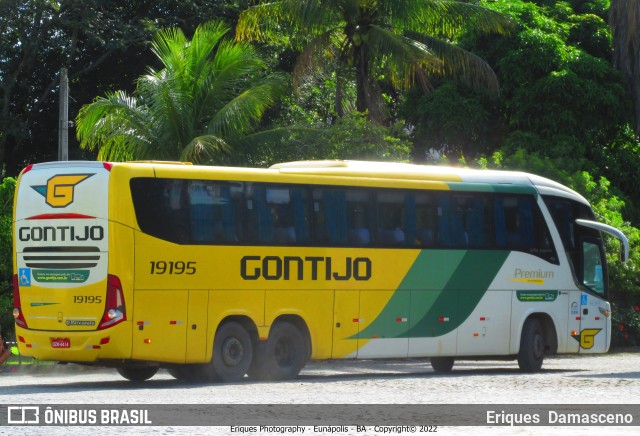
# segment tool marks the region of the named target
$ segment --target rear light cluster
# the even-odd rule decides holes
[[[13,315],[15,319],[16,324],[20,327],[24,328],[28,328],[26,321],[22,312],[20,299],[19,286],[19,281],[18,277],[15,273],[12,278],[13,290],[13,296],[14,304]]]
[[[113,275],[108,275],[107,282],[107,290],[105,311],[97,330],[102,330],[118,324],[126,320],[126,311],[122,287],[121,283],[118,277]]]

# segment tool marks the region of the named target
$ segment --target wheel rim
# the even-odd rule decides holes
[[[232,367],[238,365],[242,361],[244,354],[244,348],[241,341],[234,337],[226,338],[223,343],[221,352],[223,361],[226,366]]]

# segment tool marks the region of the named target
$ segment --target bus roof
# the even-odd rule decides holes
[[[443,181],[451,182],[484,183],[501,185],[505,184],[533,186],[542,194],[567,196],[587,204],[587,200],[575,191],[559,183],[547,178],[523,172],[496,170],[486,170],[444,166],[424,165],[407,163],[342,160],[322,160],[320,161],[299,161],[275,164],[270,167],[284,173],[324,175],[383,178]]]
[[[273,165],[268,169],[203,166],[180,162],[157,161],[115,162],[110,165],[125,166],[147,166],[168,169],[172,167],[182,170],[199,172],[210,170],[228,174],[238,171],[245,175],[250,174],[278,173],[283,174],[306,176],[353,178],[368,178],[409,181],[431,181],[453,183],[471,183],[497,185],[528,186],[536,189],[540,194],[567,197],[588,204],[586,199],[568,187],[547,178],[528,173],[515,171],[473,169],[447,166],[424,165],[407,163],[351,160],[311,160],[280,163]],[[49,168],[72,165],[89,166],[102,166],[102,163],[93,161],[66,161],[35,164],[36,168]]]

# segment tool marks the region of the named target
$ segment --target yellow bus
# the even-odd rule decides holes
[[[19,176],[14,209],[14,316],[20,353],[40,359],[113,366],[128,380],[147,380],[163,367],[178,379],[236,381],[245,377],[274,380],[295,378],[309,359],[428,358],[435,371],[448,372],[459,359],[515,359],[524,372],[540,371],[544,356],[559,353],[605,353],[610,346],[611,320],[602,232],[609,233],[621,241],[622,261],[628,256],[628,243],[622,232],[596,221],[588,202],[577,193],[553,181],[530,174],[389,163],[346,161],[291,162],[262,169],[199,166],[164,162],[110,163],[77,161],[29,165]]]

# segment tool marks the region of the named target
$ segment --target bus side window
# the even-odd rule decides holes
[[[216,211],[215,215],[216,223],[214,230],[214,240],[217,242],[237,242],[237,238],[234,225],[234,215],[231,191],[231,186],[226,183],[219,185],[217,201],[215,207]]]
[[[273,217],[271,209],[268,204],[266,197],[267,188],[263,184],[254,183],[251,197],[250,204],[254,210],[252,214],[253,221],[250,225],[254,228],[253,238],[251,239],[251,243],[271,243],[273,240]]]
[[[356,245],[368,245],[372,243],[372,236],[371,232],[372,224],[371,192],[364,189],[349,189],[346,193],[346,197],[348,237],[348,243]]]
[[[479,248],[484,248],[488,246],[488,241],[490,240],[491,232],[488,216],[490,210],[487,205],[486,197],[483,195],[479,195],[467,200],[466,229],[468,237],[468,243],[470,247]]]
[[[298,187],[293,186],[280,186],[268,187],[266,190],[266,202],[270,210],[273,240],[276,244],[309,243],[309,220],[308,213],[309,207],[307,199],[308,193],[306,189],[302,187]]]
[[[186,193],[186,185],[183,180],[167,180],[164,188],[165,201],[161,203],[165,205],[166,220],[164,224],[167,230],[164,233],[168,235],[167,239],[173,242],[184,244],[190,242],[189,237],[189,227],[187,215],[187,208],[185,205],[187,196]],[[157,216],[153,219],[157,221]]]
[[[309,201],[308,197],[309,193],[308,190],[301,187],[291,187],[291,194],[293,213],[293,224],[295,228],[296,238],[297,242],[302,243],[310,243],[309,214]]]
[[[448,194],[439,194],[439,208],[438,212],[439,220],[439,233],[440,237],[439,242],[442,246],[451,247],[462,247],[467,245],[467,237],[464,226],[464,214],[458,198]]]
[[[150,178],[133,178],[130,183],[132,197],[137,221],[141,231],[152,236],[176,243],[189,243],[189,224],[187,210],[185,206],[183,191],[183,180],[166,180]]]
[[[377,233],[378,237],[378,244],[386,246],[395,246],[404,245],[406,241],[405,228],[406,230],[406,217],[405,196],[404,192],[398,191],[384,191],[378,193],[377,197],[378,219]]]
[[[416,245],[424,247],[433,247],[437,241],[438,233],[438,209],[434,204],[435,196],[430,193],[424,192],[415,195],[415,237]]]
[[[274,228],[273,227],[274,242],[279,243],[294,243],[297,241],[296,234],[296,230],[293,221],[293,215],[290,205],[271,205],[272,221]]]
[[[357,205],[354,205],[352,210],[349,213],[349,229],[348,238],[349,242],[358,245],[367,245],[371,243],[371,234],[369,229],[366,225],[365,209]]]
[[[557,257],[548,228],[534,198],[530,196],[514,195],[499,195],[495,197],[494,208],[495,237],[498,248],[517,250],[536,255],[550,262],[557,263]]]
[[[313,205],[314,211],[313,216],[314,238],[314,242],[321,244],[338,245],[347,245],[347,238],[346,193],[344,189],[338,188],[314,188],[313,193]]]

